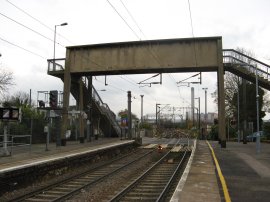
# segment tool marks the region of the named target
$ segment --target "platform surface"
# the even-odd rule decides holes
[[[94,152],[100,150],[117,146],[119,145],[133,143],[135,140],[121,140],[118,138],[99,138],[101,139],[91,141],[91,142],[80,143],[77,141],[67,142],[67,146],[58,146],[57,147],[55,143],[51,143],[48,147],[49,151],[45,151],[46,147],[45,144],[34,144],[30,147],[26,146],[19,148],[14,148],[11,156],[0,157],[0,175],[11,171],[36,165],[44,163],[51,161],[56,161],[64,158],[68,158],[77,155]]]
[[[256,152],[256,143],[250,143],[246,144],[234,142],[227,142],[227,148],[221,148],[217,141],[208,141],[213,149],[218,163],[225,180],[231,201],[243,201],[247,202],[260,201],[269,201],[270,191],[270,144],[261,143],[261,151],[258,155]],[[177,188],[174,196],[171,201],[175,202],[182,201],[188,202],[199,201],[225,201],[224,194],[224,190],[220,183],[220,178],[217,172],[216,165],[213,159],[213,156],[205,140],[198,140],[193,154],[193,158],[185,172],[186,179],[180,181]],[[32,145],[32,148],[23,148],[14,150],[13,155],[6,157],[0,157],[0,174],[11,171],[26,166],[31,166],[31,164],[40,163],[50,161],[84,153],[96,151],[103,148],[108,148],[123,144],[128,144],[133,142],[133,140],[121,140],[117,138],[104,138],[90,142],[86,142],[82,144],[78,142],[68,142],[66,147],[56,147],[55,143],[49,145],[49,151],[45,151],[45,144]],[[154,143],[152,138],[151,140],[152,144]]]
[[[270,201],[270,144],[265,143],[261,143],[261,149],[260,153],[256,153],[256,143],[249,142],[246,144],[234,142],[227,142],[227,148],[221,149],[218,142],[210,142],[214,150],[222,171],[224,177],[226,181],[231,200],[231,201],[236,202],[252,202],[256,201],[263,202]]]
[[[205,141],[197,141],[197,145],[195,147],[194,145],[195,151],[191,156],[192,159],[189,162],[179,183],[177,187],[171,200],[171,202],[176,202],[180,201],[191,202],[195,201],[204,202],[212,202],[221,201],[218,182],[218,179],[215,172],[215,167],[210,150],[208,146]]]

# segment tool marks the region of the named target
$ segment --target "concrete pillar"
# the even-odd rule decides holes
[[[82,77],[79,81],[79,93],[80,91],[79,96],[79,111],[81,112],[79,117],[80,127],[80,143],[84,143],[84,115],[83,100],[84,95],[83,94],[83,84],[84,86],[83,82]]]
[[[66,57],[64,75],[64,81],[63,100],[63,107],[62,114],[61,133],[61,146],[66,146],[66,135],[68,120],[68,110],[69,106],[70,88],[71,84],[70,65],[70,52],[67,48],[66,53]]]
[[[226,148],[226,139],[225,112],[225,103],[224,84],[224,69],[223,64],[222,45],[222,40],[220,39],[219,38],[217,46],[218,58],[218,70],[217,74],[218,78],[218,124],[219,128],[218,129],[220,142],[221,144],[221,148]]]
[[[89,99],[88,117],[88,121],[87,130],[88,132],[87,137],[87,141],[91,142],[91,136],[93,136],[93,116],[92,118],[93,105],[92,100],[93,102],[92,96],[93,98],[92,91],[92,76],[88,76],[87,79],[88,77],[88,93],[89,97],[90,101]]]

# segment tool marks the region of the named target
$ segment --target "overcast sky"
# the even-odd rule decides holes
[[[46,59],[53,58],[53,35],[54,25],[68,22],[68,26],[57,27],[57,33],[62,36],[57,36],[56,58],[65,57],[65,46],[114,42],[172,38],[181,38],[192,37],[192,33],[188,0],[121,0],[80,0],[0,0],[0,52],[2,56],[0,60],[0,67],[13,71],[16,85],[11,88],[9,94],[19,91],[29,92],[31,88],[33,100],[37,100],[37,91],[63,90],[63,83],[58,79],[47,75],[47,63]],[[235,48],[239,47],[253,51],[257,58],[269,64],[270,60],[270,28],[269,24],[270,14],[270,0],[190,0],[191,13],[195,37],[223,36],[223,48]],[[132,111],[140,117],[140,95],[144,94],[144,113],[155,113],[155,103],[171,104],[171,106],[185,107],[190,106],[190,87],[185,86],[177,87],[176,82],[189,77],[196,73],[182,73],[180,74],[164,74],[162,85],[154,85],[150,87],[139,87],[137,83],[153,75],[141,75],[115,76],[107,77],[108,86],[104,86],[104,76],[96,77],[94,84],[95,88],[99,90],[106,89],[106,91],[99,91],[103,101],[107,103],[115,113],[127,107],[127,90],[132,91],[133,98],[132,103]],[[216,88],[216,73],[202,73],[202,85],[192,85],[195,90],[195,97],[201,97],[201,112],[204,112],[204,92],[202,88],[208,88],[208,112],[216,112],[217,108],[210,96]],[[119,16],[117,12],[124,18],[129,25],[136,33],[136,36]],[[124,6],[128,9],[141,29],[138,28],[128,13]],[[191,81],[198,81],[198,77],[188,80]],[[21,49],[15,46],[20,46],[28,51]],[[158,81],[158,77],[151,81]],[[116,11],[112,7],[109,2],[115,7]],[[70,103],[75,103],[73,99]]]

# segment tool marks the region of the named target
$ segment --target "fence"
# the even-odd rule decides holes
[[[23,148],[24,149],[25,147],[29,147],[29,152],[31,152],[32,140],[32,136],[30,135],[7,135],[7,137],[6,141],[4,135],[0,135],[0,147],[3,152],[4,153],[11,156],[14,152],[19,150],[19,148]],[[20,140],[21,141],[16,141],[16,140]]]

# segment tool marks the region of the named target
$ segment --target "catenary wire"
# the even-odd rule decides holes
[[[14,7],[22,12],[26,15],[31,18],[37,22],[51,31],[54,32],[54,30],[40,20],[36,18],[21,8],[10,1],[8,0],[5,1],[7,2]],[[56,34],[72,44],[74,44],[74,43],[70,41],[70,40],[58,33]]]
[[[107,0],[107,1],[112,7],[115,11],[121,18],[125,23],[137,37],[140,41],[141,39],[131,27],[127,22],[120,14],[114,6]],[[146,38],[147,38],[140,27],[131,13],[127,8],[124,3],[120,0],[122,4],[128,13],[131,18],[135,23],[136,25],[145,37]],[[160,61],[160,58],[150,49],[147,47],[147,49],[153,57],[159,64],[161,67],[162,65]],[[179,88],[178,89],[177,84],[174,78],[175,84],[176,86],[180,97],[181,99],[181,96]],[[149,44],[151,45],[150,41]]]
[[[145,39],[147,39],[146,35],[144,33],[135,19],[127,7],[122,0],[120,0],[121,3],[131,18],[132,20],[140,31],[142,35],[143,35]]]
[[[1,40],[9,44],[21,49],[36,56],[37,56],[46,60],[46,58],[34,52],[20,46],[16,44],[4,39],[0,37],[0,41]]]
[[[113,9],[118,15],[125,23],[133,33],[136,37],[140,39],[140,38],[137,34],[128,23],[124,18],[117,10],[112,4],[109,0],[106,0]]]
[[[6,18],[10,20],[11,21],[12,21],[17,24],[31,31],[44,38],[54,43],[54,40],[51,39],[37,31],[36,31],[33,29],[13,19],[2,13],[0,13],[0,15],[1,15]],[[58,44],[63,47],[65,48],[65,46],[61,45],[63,44],[57,43]]]

